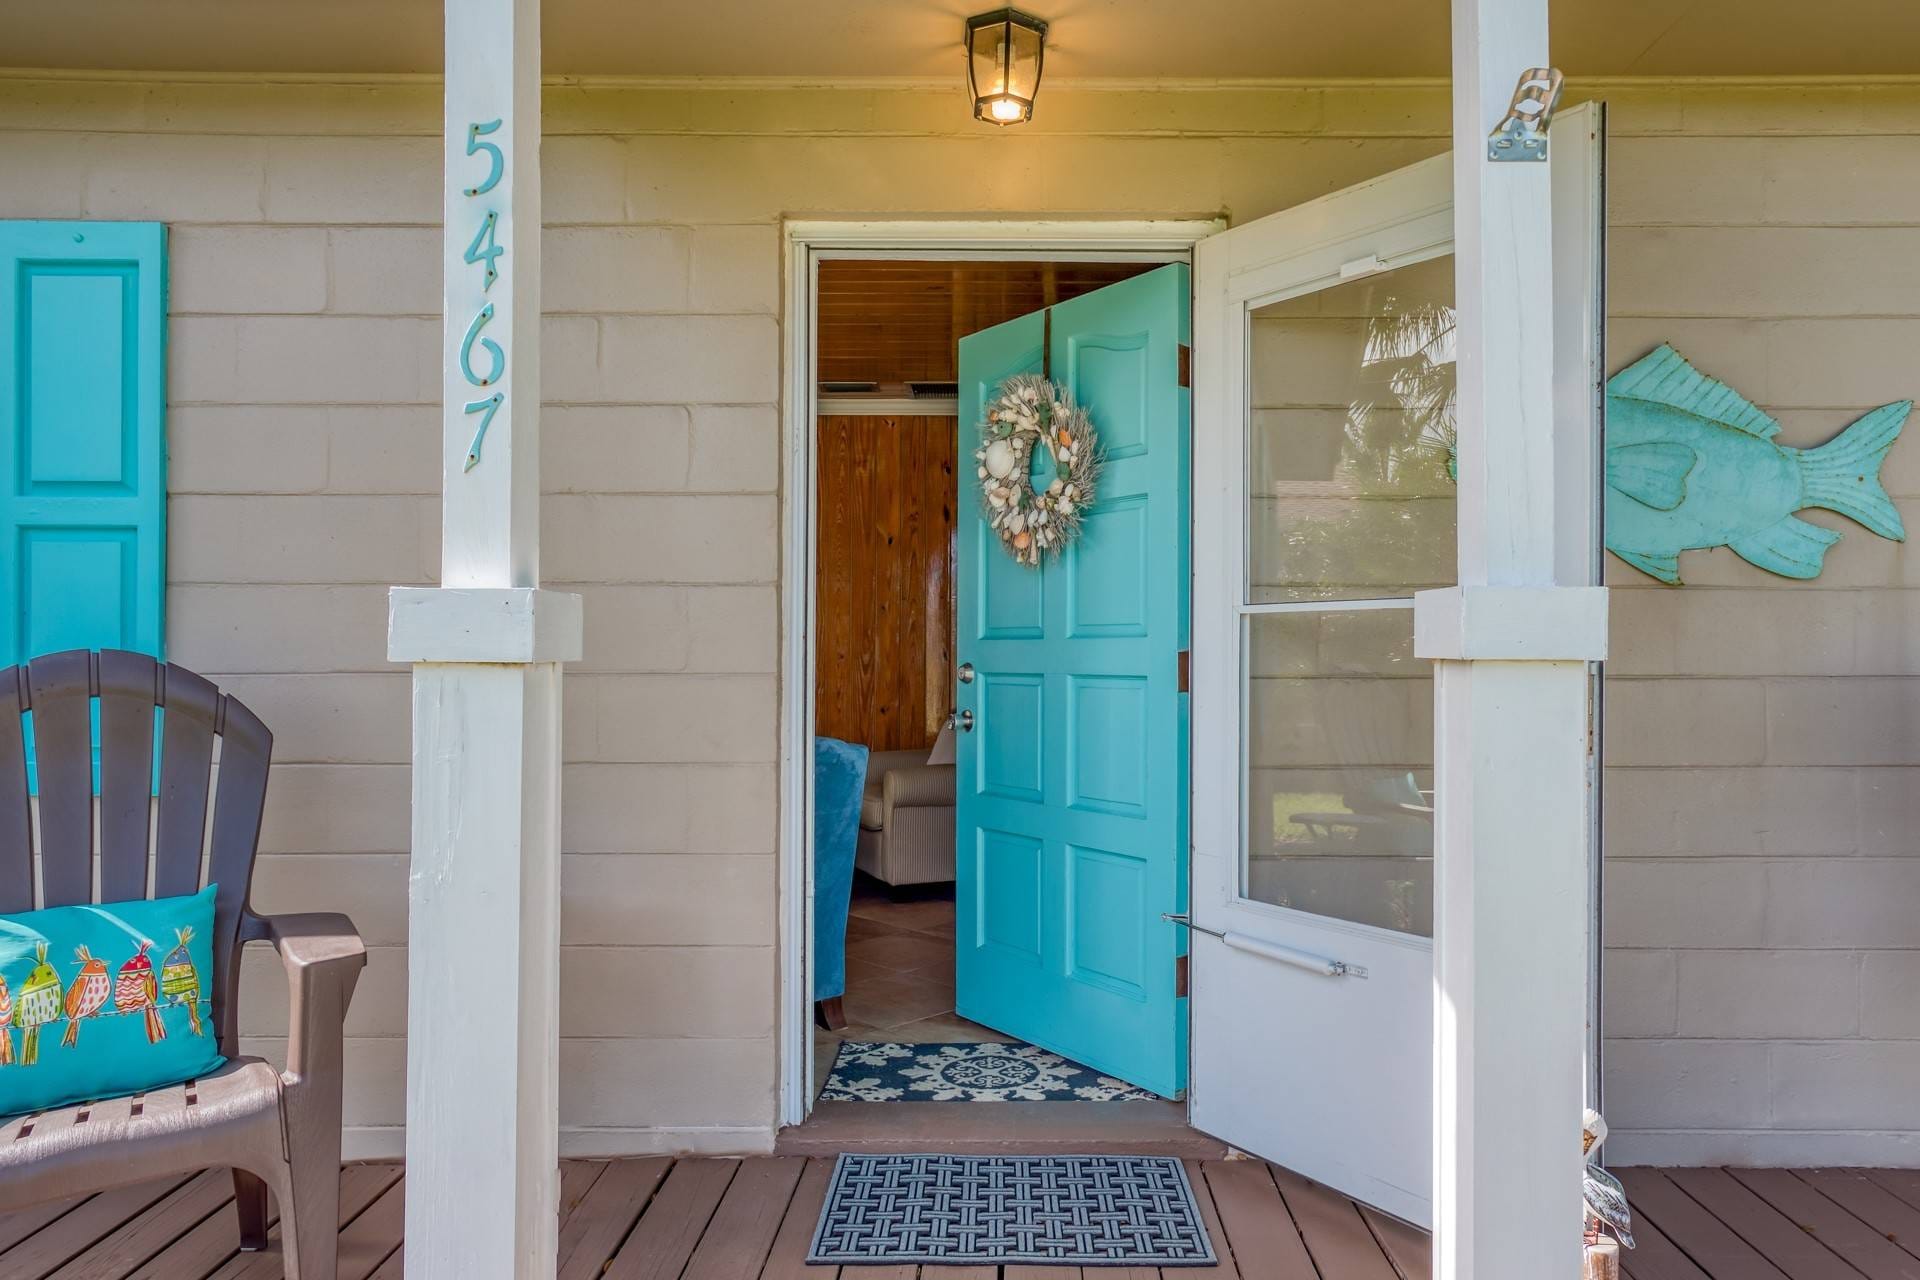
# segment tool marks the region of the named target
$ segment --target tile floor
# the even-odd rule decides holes
[[[823,1086],[841,1040],[917,1043],[976,1043],[1005,1041],[1009,1038],[958,1016],[954,1011],[954,905],[952,885],[917,887],[894,894],[872,878],[856,874],[848,925],[846,1013],[850,1024],[840,1032],[815,1030],[815,1083]]]

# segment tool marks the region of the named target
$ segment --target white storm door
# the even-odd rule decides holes
[[[1453,400],[1451,172],[1446,155],[1204,240],[1197,249],[1193,738],[1192,1121],[1198,1128],[1422,1226],[1429,1219],[1433,876],[1431,669],[1413,656],[1413,591],[1455,581],[1455,505],[1448,465]]]
[[[1191,1120],[1196,1127],[1415,1224],[1430,1225],[1433,1030],[1433,688],[1430,663],[1414,658],[1412,593],[1456,581],[1451,157],[1444,155],[1201,241],[1196,252],[1192,664],[1193,873]],[[1557,454],[1574,581],[1599,580],[1596,533],[1601,237],[1599,108],[1565,111],[1553,126],[1557,275],[1552,317],[1559,339]]]

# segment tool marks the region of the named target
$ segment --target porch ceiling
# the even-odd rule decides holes
[[[959,24],[965,14],[993,7],[989,0],[835,0],[830,4],[797,4],[787,0],[700,0],[696,3],[649,3],[642,0],[545,0],[545,70],[550,74],[836,77],[957,77]],[[1140,0],[1029,0],[1027,7],[1054,22],[1048,69],[1059,75],[1093,78],[1372,78],[1445,75],[1448,68],[1448,10],[1441,0]],[[247,0],[8,0],[0,17],[0,63],[18,67],[112,70],[317,73],[432,73],[441,67],[441,4],[435,0],[337,0],[303,5]],[[1694,76],[1903,74],[1920,68],[1920,7],[1911,0],[1846,0],[1816,5],[1788,0],[1553,0],[1554,62],[1574,76]]]

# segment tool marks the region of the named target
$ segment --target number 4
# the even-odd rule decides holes
[[[493,260],[505,252],[504,248],[496,243],[495,236],[497,221],[496,211],[489,210],[472,242],[465,252],[464,261],[469,264],[484,262],[486,270],[485,285],[483,291],[490,290],[498,275]]]

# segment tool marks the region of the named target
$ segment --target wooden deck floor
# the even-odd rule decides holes
[[[1250,1161],[1188,1160],[1187,1166],[1222,1262],[1215,1268],[1079,1268],[991,1267],[807,1267],[802,1261],[832,1163],[825,1157],[778,1156],[746,1159],[643,1159],[563,1164],[559,1275],[562,1280],[941,1280],[1427,1280],[1426,1235],[1277,1168]],[[1632,1280],[1920,1280],[1920,1171],[1625,1170],[1641,1246],[1623,1257]],[[228,1175],[212,1172],[0,1217],[0,1275],[9,1280],[273,1280],[281,1275],[278,1253],[238,1254]],[[339,1280],[397,1280],[401,1273],[404,1179],[397,1165],[354,1165],[343,1171]]]

